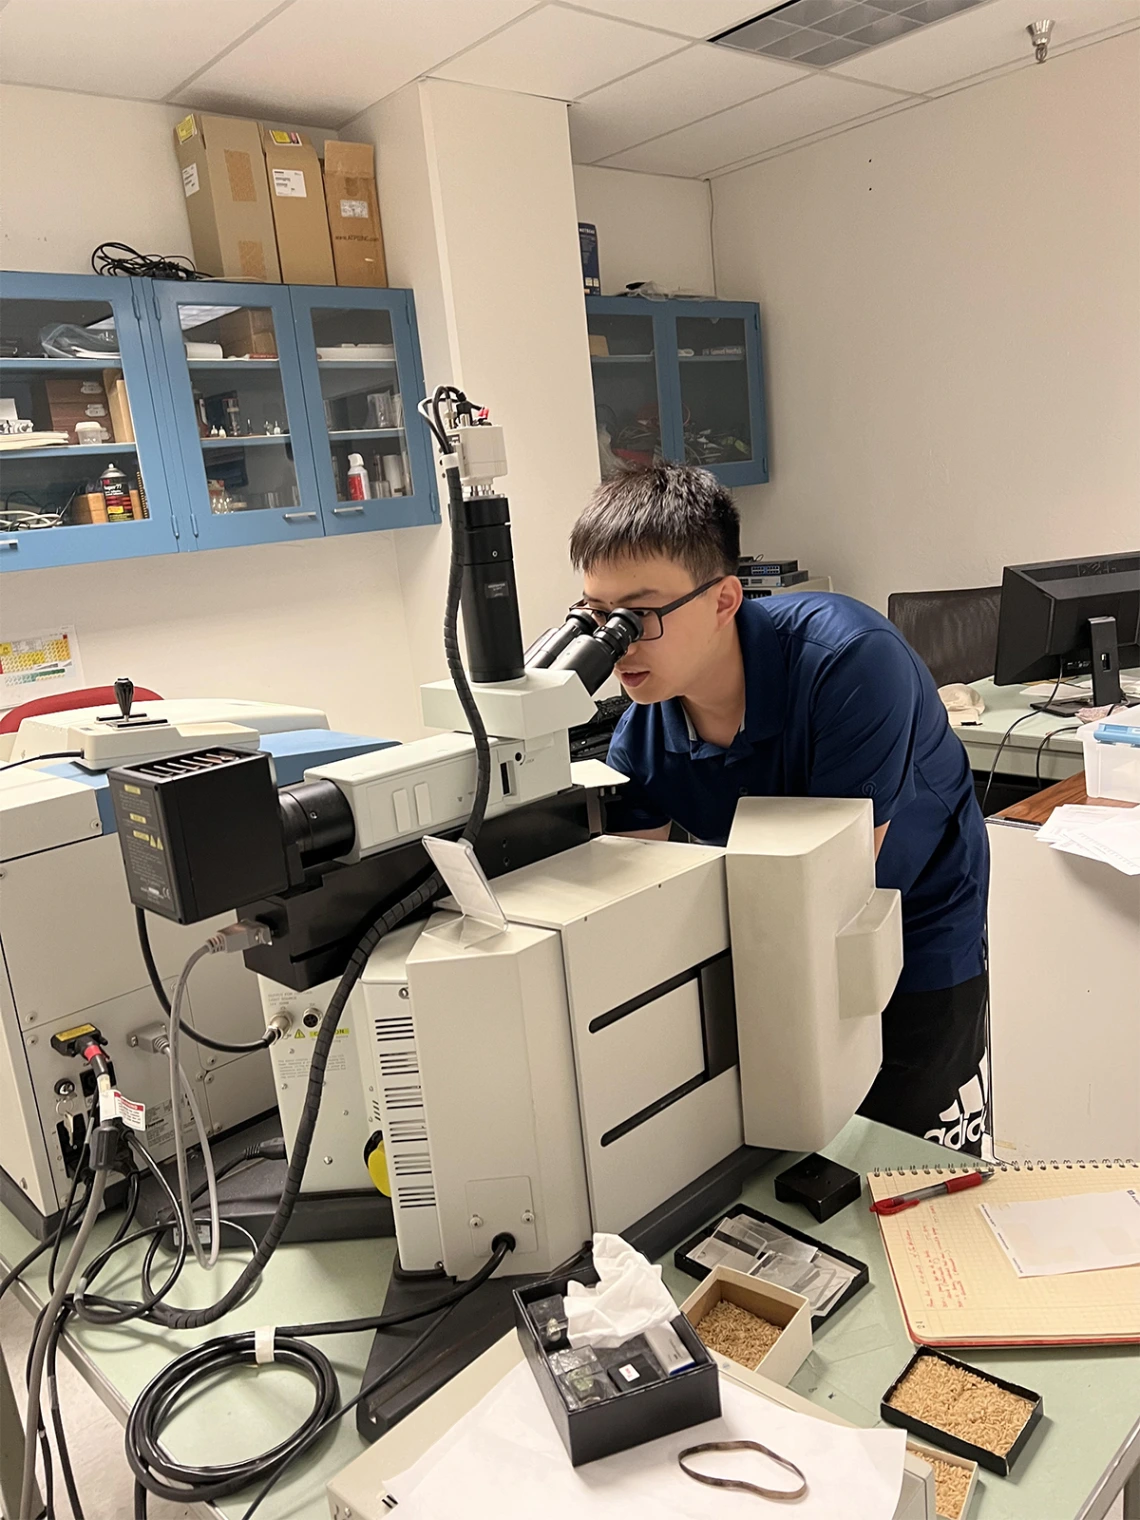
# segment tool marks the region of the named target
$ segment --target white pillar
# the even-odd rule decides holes
[[[569,530],[599,477],[566,106],[558,101],[436,80],[415,83],[376,105],[343,129],[341,136],[374,142],[390,282],[414,290],[426,384],[457,383],[505,428],[509,473],[501,485],[510,499],[524,638],[528,642],[560,618],[580,588],[566,556]],[[444,674],[440,627],[448,552],[447,525],[395,534],[415,681],[425,681]]]

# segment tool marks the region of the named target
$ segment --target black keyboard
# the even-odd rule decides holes
[[[631,704],[631,699],[623,693],[604,699],[596,704],[596,712],[593,719],[570,730],[570,756],[572,760],[595,759],[605,759],[614,730],[619,719]]]

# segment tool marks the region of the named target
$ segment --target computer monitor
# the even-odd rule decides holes
[[[1003,685],[1092,674],[1093,706],[1108,706],[1122,702],[1119,669],[1140,665],[1140,551],[1110,556],[1037,563],[1004,568],[994,682]]]

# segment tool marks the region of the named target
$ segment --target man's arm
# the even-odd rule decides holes
[[[879,855],[890,820],[915,797],[913,760],[923,688],[913,655],[901,640],[886,631],[873,630],[852,639],[823,669],[813,694],[813,727],[814,749],[809,789],[810,795],[863,797],[872,800],[875,850]]]

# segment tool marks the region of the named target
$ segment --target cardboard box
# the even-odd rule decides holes
[[[632,1389],[589,1406],[571,1409],[563,1396],[527,1308],[531,1303],[555,1295],[564,1296],[569,1279],[563,1277],[513,1290],[517,1334],[540,1391],[574,1467],[719,1417],[721,1411],[718,1366],[681,1314],[671,1325],[695,1360],[694,1365],[648,1385]],[[594,1275],[590,1269],[575,1272],[575,1278],[586,1281]]]
[[[69,444],[78,444],[74,426],[80,422],[95,421],[111,435],[112,423],[107,396],[102,378],[94,373],[49,377],[44,382],[52,430],[68,434]]]
[[[255,121],[193,112],[174,127],[174,143],[181,174],[196,266],[201,273],[233,280],[280,283],[281,277],[260,130]]]
[[[609,357],[609,351],[608,336],[590,333],[588,337],[589,352],[592,357]]]
[[[936,1520],[966,1520],[975,1498],[979,1468],[977,1462],[931,1447],[908,1441],[906,1450],[909,1454],[916,1455],[927,1464],[937,1461],[968,1471],[967,1490],[961,1507],[956,1515],[947,1515],[937,1508],[936,1494],[930,1506]],[[931,1468],[931,1488],[935,1489],[935,1475]]]
[[[106,524],[108,520],[105,500],[100,491],[77,495],[72,501],[67,520],[74,524]]]
[[[265,129],[262,139],[282,281],[288,284],[333,285],[336,281],[319,159],[308,135],[297,131]]]
[[[328,220],[337,285],[384,287],[388,284],[374,166],[374,151],[371,145],[330,139],[325,143],[324,180]]]
[[[811,1306],[804,1296],[724,1266],[716,1266],[702,1284],[681,1304],[682,1312],[693,1328],[722,1298],[782,1328],[779,1338],[752,1370],[783,1386],[788,1384],[812,1350]],[[732,1360],[712,1352],[719,1363],[732,1366]]]
[[[110,418],[113,441],[120,443],[135,442],[135,436],[125,380],[118,370],[104,370],[103,375],[103,382]]]
[[[220,343],[225,357],[279,358],[274,316],[270,308],[242,307],[214,319],[208,326],[214,340]]]

